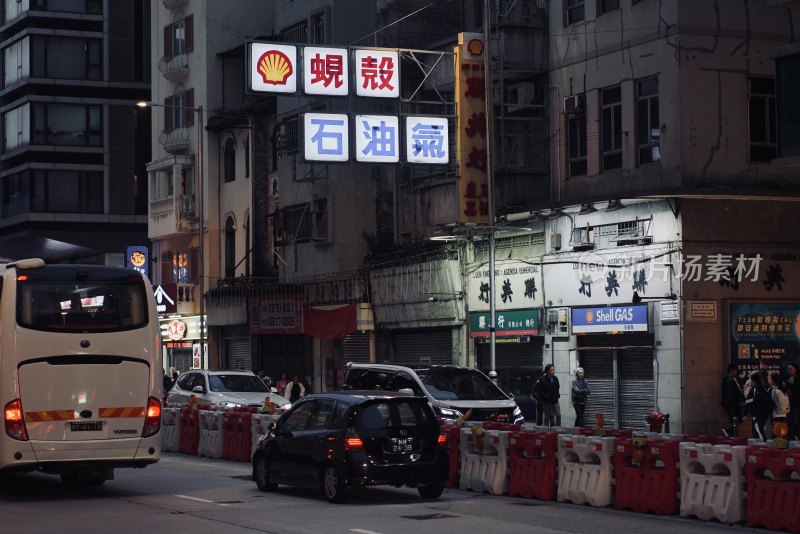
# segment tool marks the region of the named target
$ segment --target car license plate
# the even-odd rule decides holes
[[[70,422],[70,431],[102,431],[102,421],[83,421],[79,422]]]
[[[391,438],[390,443],[391,448],[391,452],[401,453],[413,451],[414,442],[413,438]]]

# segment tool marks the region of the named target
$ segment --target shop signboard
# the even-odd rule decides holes
[[[583,308],[572,308],[572,330],[573,334],[597,333],[626,332],[648,332],[648,325],[647,304],[640,305],[595,307]]]
[[[298,334],[303,333],[303,295],[271,295],[267,296],[250,298],[248,302],[248,313],[249,333],[254,334]]]
[[[539,313],[538,309],[528,309],[526,310],[519,310],[495,312],[496,336],[505,336],[538,335],[540,326]],[[489,312],[470,312],[470,337],[490,337]]]
[[[776,303],[730,303],[730,316],[731,362],[739,366],[740,371],[748,371],[764,368],[770,370],[785,370],[789,362],[800,363],[800,302],[790,303],[784,302]]]

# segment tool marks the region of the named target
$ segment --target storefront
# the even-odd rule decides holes
[[[202,368],[208,368],[208,358],[207,349],[204,355],[200,349],[200,316],[185,316],[160,318],[163,356],[165,369],[170,374],[174,371],[181,373],[191,369]]]

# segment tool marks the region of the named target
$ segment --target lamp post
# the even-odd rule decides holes
[[[484,35],[484,57],[485,93],[486,111],[485,115],[486,125],[486,157],[488,208],[487,214],[491,228],[488,235],[489,245],[489,289],[490,311],[490,366],[489,377],[497,383],[496,360],[496,306],[495,297],[496,293],[495,280],[495,237],[494,233],[495,217],[495,198],[492,159],[493,153],[493,93],[491,67],[491,10],[489,0],[484,0],[484,19],[483,23]]]
[[[196,108],[184,106],[174,106],[148,101],[139,101],[135,105],[140,108],[153,107],[160,107],[170,109],[178,109],[192,112],[197,114],[197,155],[195,169],[196,167],[199,202],[198,229],[199,237],[198,252],[199,256],[198,261],[199,270],[198,274],[200,349],[201,367],[205,365],[206,357],[205,323],[204,278],[204,180],[203,174],[204,160],[203,138],[202,134],[203,130],[204,112],[203,105]]]

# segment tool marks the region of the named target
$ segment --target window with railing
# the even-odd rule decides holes
[[[585,20],[585,0],[564,0],[564,25],[567,26]]]
[[[307,203],[287,207],[283,210],[282,225],[280,231],[284,244],[293,244],[310,242],[312,233],[312,222],[310,205]]]
[[[281,30],[279,35],[279,39],[281,42],[305,44],[309,43],[308,21],[304,20]]]
[[[598,5],[598,14],[603,14],[615,10],[619,10],[620,6],[620,0],[599,0]]]
[[[587,142],[586,115],[585,106],[576,106],[575,110],[571,113],[566,115],[568,143],[567,146],[569,166],[569,176],[578,176],[587,174]],[[582,96],[578,99],[579,103],[584,101]]]
[[[299,121],[297,116],[293,116],[285,119],[279,125],[277,131],[277,157],[281,158],[297,154],[299,150],[299,133],[298,129]]]

